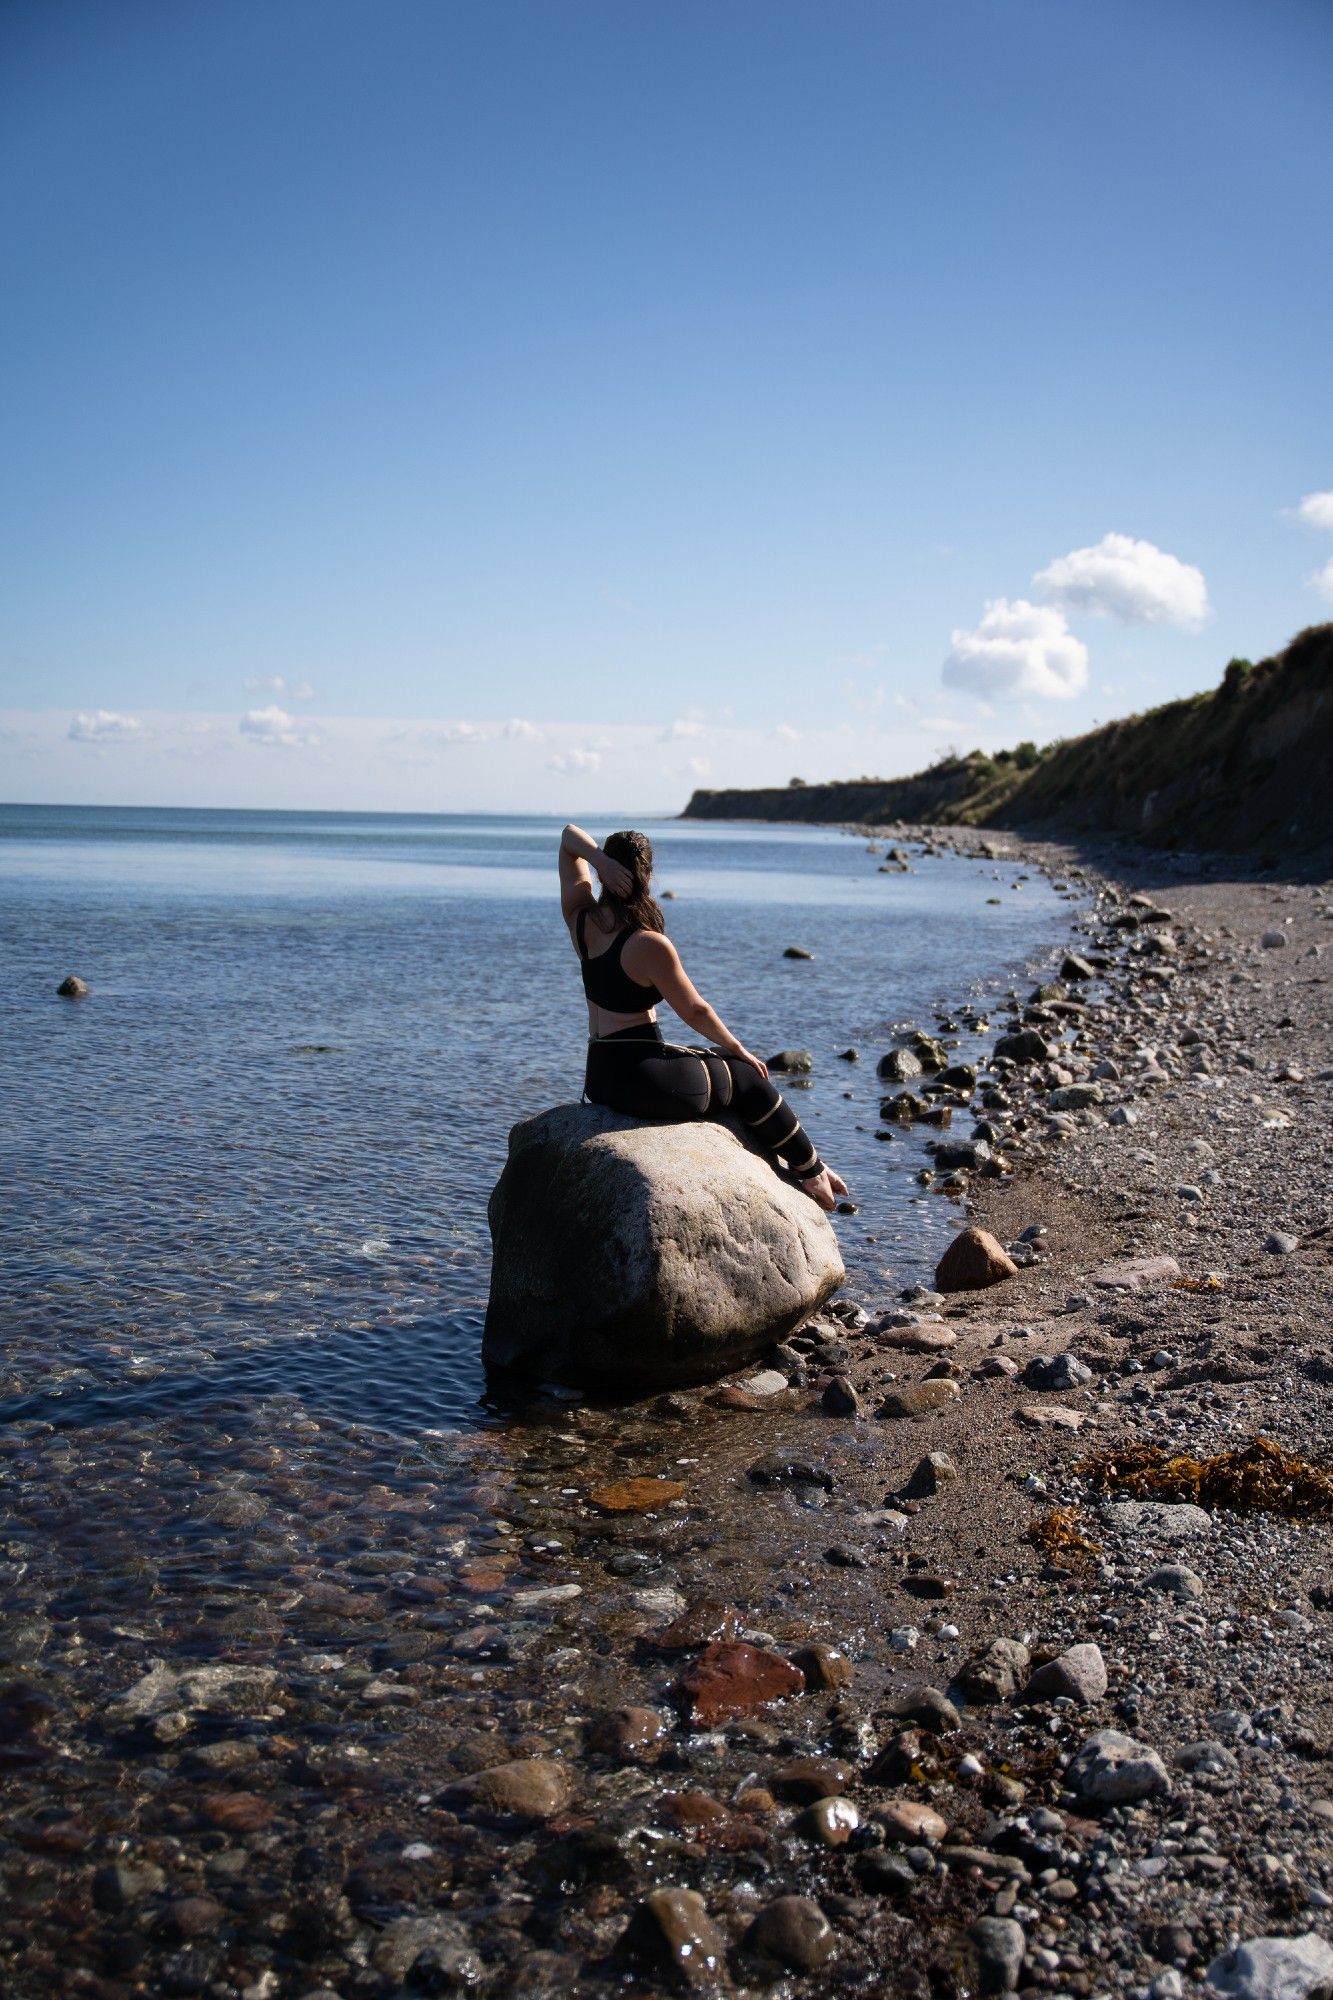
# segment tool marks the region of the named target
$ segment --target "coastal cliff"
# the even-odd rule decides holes
[[[1158,847],[1304,853],[1333,843],[1333,791],[1326,781],[1333,768],[1333,623],[1301,631],[1280,653],[1257,663],[1233,659],[1216,688],[1039,749],[1030,744],[992,754],[950,755],[925,772],[894,780],[868,778],[758,790],[695,791],[681,817],[877,824],[899,821],[1130,835]]]

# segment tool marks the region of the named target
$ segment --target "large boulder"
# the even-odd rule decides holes
[[[740,1365],[804,1323],[845,1279],[836,1239],[825,1214],[723,1122],[647,1123],[596,1106],[567,1104],[520,1123],[510,1133],[508,1160],[488,1206],[494,1258],[483,1350],[487,1366],[580,1386],[643,1387],[704,1381]]]

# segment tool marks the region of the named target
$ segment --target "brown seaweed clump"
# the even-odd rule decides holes
[[[1188,1501],[1208,1509],[1225,1508],[1240,1512],[1269,1512],[1291,1519],[1333,1514],[1333,1471],[1288,1452],[1267,1438],[1258,1437],[1243,1447],[1202,1459],[1144,1443],[1105,1453],[1086,1462],[1080,1469],[1098,1492],[1114,1491],[1145,1499]]]
[[[1033,1521],[1026,1532],[1025,1539],[1040,1550],[1049,1563],[1076,1573],[1088,1569],[1101,1551],[1100,1545],[1090,1540],[1083,1531],[1083,1517],[1077,1508],[1057,1508]]]

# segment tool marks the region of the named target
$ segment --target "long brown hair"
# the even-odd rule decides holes
[[[599,899],[599,909],[614,929],[646,930],[661,933],[665,931],[665,921],[661,909],[649,892],[653,869],[653,850],[648,837],[639,830],[622,830],[611,834],[603,844],[604,854],[626,867],[634,878],[627,896],[616,896],[604,884]]]

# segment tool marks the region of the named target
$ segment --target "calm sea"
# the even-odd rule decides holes
[[[57,1387],[70,1401],[185,1396],[200,1378],[405,1429],[475,1423],[485,1417],[478,1345],[489,1273],[485,1207],[514,1121],[580,1093],[586,1028],[576,959],[558,914],[555,820],[528,818],[0,807],[0,1023],[6,1078],[0,1148],[0,1284],[5,1330],[0,1385],[7,1399]],[[911,874],[882,874],[864,839],[832,830],[665,821],[651,825],[671,932],[697,985],[757,1053],[798,1046],[814,1053],[813,1078],[792,1100],[861,1207],[836,1223],[853,1286],[886,1295],[928,1273],[958,1213],[915,1183],[924,1143],[912,1134],[878,1142],[876,1062],[897,1023],[923,1022],[964,997],[996,998],[1048,961],[1067,928],[1068,907],[1042,878],[952,856],[914,859]],[[81,1003],[58,1001],[54,988],[71,971],[93,988]],[[811,949],[813,961],[784,960],[788,943]]]

